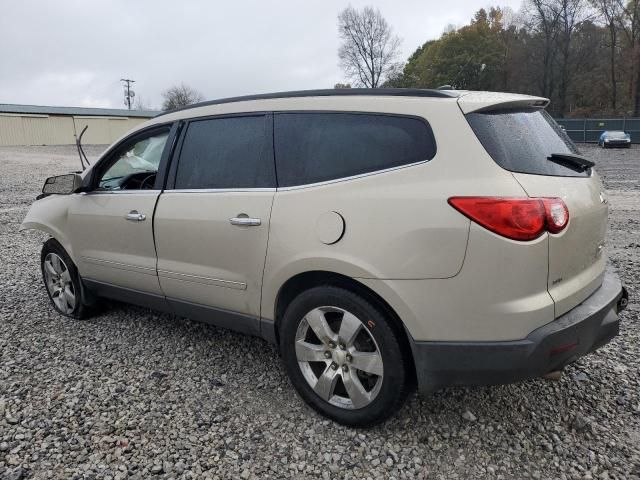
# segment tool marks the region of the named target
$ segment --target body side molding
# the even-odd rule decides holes
[[[260,337],[271,343],[276,343],[275,328],[273,321],[262,320],[258,317],[171,298],[105,283],[90,279],[82,279],[83,285],[86,289],[97,296],[104,297],[144,307],[163,312],[185,317],[197,321],[251,335]]]

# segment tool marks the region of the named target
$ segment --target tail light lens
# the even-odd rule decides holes
[[[450,205],[478,224],[497,234],[514,240],[525,241],[536,239],[546,231],[553,233],[558,233],[566,227],[569,219],[569,212],[561,198],[520,198],[498,197],[451,197],[448,201]]]
[[[566,205],[561,198],[543,198],[542,201],[544,205],[546,214],[546,229],[551,233],[560,233],[566,226],[569,219],[569,213]]]

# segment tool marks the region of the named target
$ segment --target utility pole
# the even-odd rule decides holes
[[[125,98],[124,102],[127,106],[130,111],[131,109],[131,101],[134,96],[135,96],[135,91],[131,90],[130,85],[131,83],[135,83],[135,80],[130,79],[126,79],[122,78],[124,79],[120,79],[120,81],[125,83]]]

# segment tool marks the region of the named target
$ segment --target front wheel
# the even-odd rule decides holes
[[[399,336],[390,322],[381,311],[364,298],[348,290],[331,286],[321,286],[302,292],[287,308],[281,323],[281,350],[286,370],[294,386],[302,398],[317,411],[339,423],[351,426],[371,426],[383,421],[395,413],[402,405],[410,389],[407,364],[401,349]]]
[[[79,275],[77,269],[69,256],[62,246],[54,239],[49,239],[43,246],[41,254],[41,267],[43,280],[49,297],[56,311],[66,316],[77,319],[87,318],[90,309],[85,303]]]

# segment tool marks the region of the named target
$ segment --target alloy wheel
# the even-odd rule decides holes
[[[45,256],[44,263],[44,273],[46,286],[53,302],[62,313],[71,314],[74,310],[76,306],[76,294],[69,269],[61,257],[54,253],[49,253]]]
[[[298,326],[295,339],[295,350],[297,361],[305,379],[316,394],[332,405],[346,409],[359,409],[368,406],[376,397],[380,391],[383,379],[383,360],[377,344],[373,336],[358,317],[343,309],[331,306],[323,306],[314,309],[307,313]]]

